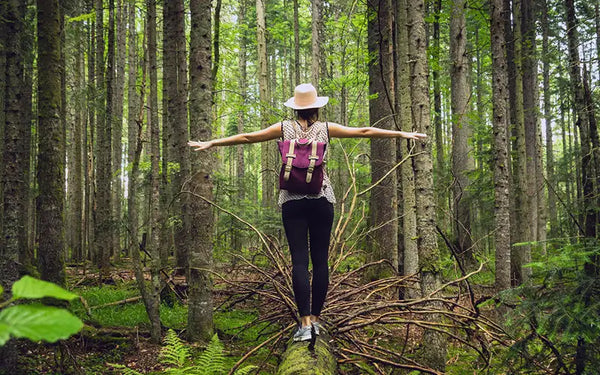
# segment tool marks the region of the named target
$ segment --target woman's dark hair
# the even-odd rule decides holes
[[[309,124],[310,125],[315,122],[317,121],[318,117],[319,108],[308,108],[310,109],[296,110],[297,117],[306,120]]]

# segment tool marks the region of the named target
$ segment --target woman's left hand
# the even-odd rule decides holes
[[[423,133],[411,132],[407,132],[405,133],[404,134],[404,138],[416,140],[423,140],[427,138],[427,135]]]
[[[212,147],[213,143],[210,141],[204,141],[206,142],[200,141],[188,141],[187,145],[194,148],[193,151],[197,151],[206,150]]]

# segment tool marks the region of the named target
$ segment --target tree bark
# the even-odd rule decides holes
[[[110,168],[107,164],[110,156],[110,151],[106,131],[107,127],[105,113],[102,109],[106,108],[105,103],[106,98],[105,91],[104,48],[103,1],[96,0],[95,4],[96,16],[96,67],[95,71],[96,81],[96,125],[94,150],[95,158],[95,184],[96,188],[94,204],[94,256],[95,262],[103,274],[109,266],[110,246],[110,203]]]
[[[369,16],[368,31],[368,44],[370,56],[375,56],[369,65],[369,95],[374,98],[369,101],[369,121],[371,126],[387,129],[395,129],[394,109],[395,103],[393,57],[393,41],[392,26],[393,12],[391,0],[379,0],[370,4],[368,11],[374,16]],[[372,189],[370,201],[370,226],[373,230],[370,236],[370,252],[375,260],[388,258],[394,270],[398,270],[398,253],[397,240],[398,236],[397,193],[397,180],[396,173],[392,173]],[[370,151],[371,159],[371,183],[376,183],[386,175],[395,165],[396,157],[396,143],[394,138],[386,139],[372,139]],[[385,277],[389,268],[379,268],[372,277]]]
[[[211,206],[196,195],[202,196],[208,199],[212,199],[212,182],[211,178],[213,159],[208,153],[193,157],[190,190],[195,194],[191,200],[191,210],[193,214],[191,231],[195,236],[193,243],[190,243],[190,255],[188,272],[189,298],[187,333],[189,340],[194,341],[209,342],[213,332],[213,317],[212,284],[210,273],[212,266],[212,249],[213,215]],[[211,0],[190,0],[191,13],[190,52],[190,99],[189,106],[191,125],[191,139],[211,139],[211,125],[212,83],[210,79],[211,51],[211,19],[205,15],[211,13]]]
[[[543,177],[538,170],[538,114],[539,110],[538,105],[536,39],[535,13],[533,8],[534,3],[530,1],[521,1],[521,15],[520,13],[522,41],[523,99],[524,124],[525,128],[526,172],[528,177],[525,181],[528,212],[527,222],[531,229],[529,240],[539,241],[538,227],[539,207],[544,203],[539,192],[543,191]]]
[[[294,34],[294,69],[295,85],[299,85],[301,83],[300,74],[300,66],[301,68],[300,59],[300,48],[299,33],[298,4],[298,0],[293,0]],[[258,1],[257,3],[257,13],[258,11]],[[263,6],[263,14],[264,12],[264,4]]]
[[[268,84],[268,75],[266,33],[265,0],[256,0],[257,24],[258,72],[259,92],[260,106],[261,128],[267,128],[270,124],[270,94]],[[274,167],[271,163],[272,156],[275,151],[272,142],[263,142],[261,146],[262,203],[263,207],[268,207],[274,205],[274,189],[275,185],[274,172]]]
[[[149,102],[150,156],[151,162],[150,185],[149,241],[148,246],[151,257],[151,284],[149,288],[149,296],[146,308],[151,324],[151,335],[153,343],[161,343],[161,328],[159,311],[160,301],[160,278],[161,258],[160,249],[161,221],[159,189],[159,183],[160,175],[159,171],[160,155],[160,128],[158,112],[157,61],[156,18],[156,0],[147,0],[147,12],[148,56],[150,89]]]
[[[278,375],[306,375],[313,374],[332,375],[337,374],[337,361],[330,345],[331,337],[323,331],[316,339],[314,345],[314,349],[309,349],[310,341],[296,342],[289,340],[286,350],[283,355],[276,373]]]
[[[511,110],[515,112],[510,117],[514,120],[512,129],[513,145],[513,181],[515,201],[513,207],[515,211],[515,237],[511,243],[519,243],[531,240],[531,223],[529,217],[529,210],[526,187],[527,181],[527,169],[523,100],[522,40],[521,34],[520,17],[521,0],[514,0],[512,13],[513,24],[512,43],[514,54],[514,65],[509,67],[514,69],[511,80],[514,79],[514,85],[509,87],[512,91]],[[522,266],[529,263],[531,259],[531,247],[527,245],[513,247],[511,254],[511,263],[512,283],[517,286],[529,279],[530,269]],[[510,17],[510,12],[506,12],[506,17]]]
[[[184,7],[183,0],[175,0],[164,3],[164,17],[165,21],[164,34],[164,72],[165,78],[163,82],[167,105],[165,115],[169,137],[168,142],[168,153],[169,160],[179,166],[179,170],[174,172],[170,178],[171,196],[175,197],[182,188],[183,182],[189,177],[189,162],[187,142],[188,138],[188,124],[186,104],[187,98],[187,77],[186,44],[184,29]],[[176,265],[182,271],[186,269],[188,260],[187,240],[189,223],[187,204],[187,196],[183,195],[177,198],[176,215],[180,218],[179,222],[175,227],[175,243]]]
[[[436,180],[435,186],[438,186],[437,215],[440,227],[446,229],[448,225],[446,218],[448,215],[444,211],[448,209],[445,204],[447,196],[444,192],[443,182],[447,173],[444,152],[444,147],[442,117],[441,91],[440,74],[441,67],[440,56],[440,18],[442,10],[442,0],[435,0],[434,5],[433,38],[432,59],[434,65],[432,69],[433,90],[434,112],[435,143],[436,159],[436,172],[435,176]]]
[[[494,142],[493,146],[494,160],[494,176],[495,206],[494,210],[495,224],[495,287],[497,291],[508,289],[511,285],[510,274],[510,213],[509,190],[508,147],[507,123],[509,118],[508,104],[508,80],[505,50],[505,41],[503,12],[505,12],[503,0],[495,0],[491,2],[490,15],[490,24],[492,59],[492,76],[493,126]]]
[[[117,260],[121,257],[122,217],[122,200],[123,194],[122,179],[123,175],[122,160],[123,144],[122,146],[123,127],[125,68],[126,50],[125,11],[124,0],[117,0],[116,19],[116,43],[115,66],[114,89],[114,113],[112,123],[112,168],[113,182],[112,193],[113,211],[112,215],[114,220],[113,241],[114,259]]]
[[[136,195],[138,190],[132,187],[137,180],[137,169],[134,170],[136,159],[136,152],[139,140],[138,129],[141,131],[143,115],[138,111],[140,100],[136,91],[137,85],[138,58],[137,45],[136,14],[135,0],[129,0],[128,9],[128,69],[128,83],[127,87],[128,91],[127,119],[128,123],[128,162],[131,168],[128,168],[129,172],[128,192],[127,203],[129,243],[134,245],[127,246],[128,253],[139,250],[131,246],[138,247],[138,215]]]
[[[5,296],[0,295],[3,301],[9,298],[12,285],[19,277],[19,262],[21,255],[27,252],[27,222],[29,179],[29,143],[31,138],[30,117],[27,113],[26,98],[27,89],[24,68],[26,51],[24,43],[26,39],[25,8],[19,1],[13,0],[0,5],[0,30],[3,36],[0,40],[4,48],[4,68],[1,72],[3,84],[1,87],[2,109],[3,131],[2,152],[0,174],[3,180],[1,199],[3,224],[0,228],[0,267],[1,271],[0,284],[4,289]],[[10,373],[16,372],[17,364],[17,348],[13,339],[0,348],[0,368]]]
[[[543,85],[544,107],[544,115],[546,130],[546,171],[548,183],[552,188],[556,187],[554,164],[553,133],[553,116],[551,108],[550,87],[550,81],[549,42],[549,36],[550,32],[548,20],[548,7],[547,0],[543,0],[542,5],[542,14],[540,18],[542,29],[542,47],[543,69]],[[553,238],[557,236],[558,230],[558,225],[556,201],[555,195],[549,191],[547,199],[550,228],[550,237]]]
[[[311,0],[312,8],[312,52],[311,81],[313,85],[319,93],[320,74],[321,46],[321,31],[322,27],[321,0]]]
[[[469,100],[471,96],[470,84],[468,75],[470,58],[467,54],[466,1],[462,0],[455,0],[452,4],[450,24],[451,91],[452,123],[452,172],[454,179],[452,186],[454,219],[453,224],[453,229],[455,240],[455,244],[459,258],[464,264],[472,266],[474,262],[473,245],[471,237],[471,205],[469,195],[469,187],[470,183],[468,175],[474,168],[474,161],[471,148],[468,142],[472,135],[472,130],[469,121]]]
[[[42,279],[50,281],[61,285],[65,285],[64,258],[64,223],[63,219],[64,199],[64,144],[63,133],[60,121],[61,100],[60,89],[60,52],[61,48],[60,29],[59,0],[38,2],[38,115],[39,132],[37,180],[39,188],[37,206],[39,229],[39,238],[44,240],[39,241],[38,253],[39,267]]]
[[[435,224],[435,203],[433,191],[432,161],[431,154],[431,143],[427,141],[416,144],[416,151],[420,153],[415,158],[414,163],[417,224],[418,231],[419,267],[421,271],[421,292],[424,297],[437,288],[440,282],[440,259]],[[426,46],[427,41],[425,29],[425,5],[423,0],[408,0],[408,18],[409,60],[411,64],[411,97],[413,125],[414,130],[431,136],[429,93],[428,64]],[[429,330],[423,335],[423,351],[420,356],[431,368],[441,371],[445,371],[446,355],[446,341],[441,333]],[[442,317],[435,314],[427,317],[433,321],[439,321]]]
[[[409,275],[418,273],[419,264],[417,240],[415,184],[412,159],[402,164],[400,168],[400,184],[402,191],[402,229],[403,251],[402,255],[403,275]],[[399,0],[397,6],[397,40],[396,44],[398,59],[398,84],[396,88],[396,98],[398,102],[400,126],[401,131],[412,131],[413,123],[411,111],[410,72],[408,43],[407,12],[407,0]],[[412,145],[410,141],[401,139],[396,140],[397,161],[409,153]],[[404,291],[406,298],[414,298],[418,296],[418,288],[414,286]]]

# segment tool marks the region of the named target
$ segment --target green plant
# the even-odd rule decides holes
[[[226,367],[224,363],[224,348],[217,335],[213,336],[208,346],[201,354],[196,361],[192,361],[192,356],[189,348],[178,336],[173,330],[169,330],[164,340],[164,346],[161,351],[159,358],[159,362],[170,367],[164,370],[161,374],[178,375],[213,375],[226,373]],[[119,364],[108,364],[114,368],[121,370],[123,375],[142,375],[141,373]],[[236,371],[234,375],[246,375],[257,366],[247,366]]]
[[[39,303],[23,304],[7,307],[14,302],[22,300],[36,300],[48,297],[68,301],[78,298],[78,296],[50,282],[39,280],[29,276],[25,276],[12,285],[12,298],[0,304],[0,346],[4,345],[11,337],[26,338],[32,341],[41,341],[54,342],[60,339],[65,339],[78,332],[83,326],[82,321],[64,308],[49,306]],[[2,286],[0,287],[0,296],[3,292]]]

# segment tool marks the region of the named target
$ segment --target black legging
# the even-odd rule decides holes
[[[312,199],[307,198],[285,202],[282,206],[282,213],[283,223],[290,249],[292,260],[292,277],[295,299],[301,316],[320,315],[326,297],[329,280],[328,267],[328,250],[333,219],[333,205],[324,198]],[[308,268],[309,258],[309,234],[310,236],[310,255],[313,267],[312,292],[312,307],[309,311],[310,299],[310,285]]]

